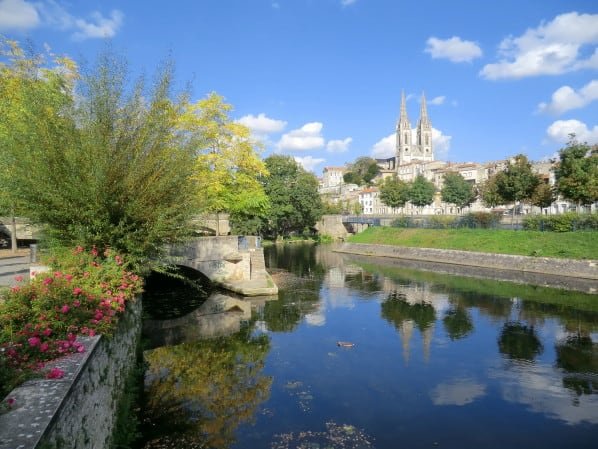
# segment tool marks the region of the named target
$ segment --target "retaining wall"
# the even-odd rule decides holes
[[[141,329],[141,297],[128,304],[127,310],[120,320],[115,334],[110,338],[102,336],[78,338],[87,347],[84,353],[72,354],[46,366],[58,367],[66,372],[63,378],[50,380],[44,379],[28,381],[11,392],[7,397],[15,399],[15,407],[8,412],[0,415],[0,449],[25,449],[42,448],[79,449],[83,448],[102,449],[110,447],[116,423],[117,410],[125,387],[126,381],[137,362],[137,353]]]
[[[402,247],[391,245],[362,244],[344,243],[338,247],[335,251],[364,255],[396,258],[479,267],[493,269],[527,272],[586,279],[598,280],[598,260],[578,260],[510,255],[438,249]]]

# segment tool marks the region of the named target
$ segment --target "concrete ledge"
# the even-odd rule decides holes
[[[469,266],[493,269],[516,271],[594,280],[598,280],[598,260],[578,260],[523,256],[439,249],[403,247],[390,245],[344,243],[334,250],[339,252],[371,256],[385,257]]]
[[[213,283],[225,289],[238,294],[249,297],[262,296],[273,296],[278,294],[278,288],[269,274],[265,271],[258,276],[256,276],[251,280],[240,280],[236,281],[230,280],[226,281],[222,280],[215,280]]]

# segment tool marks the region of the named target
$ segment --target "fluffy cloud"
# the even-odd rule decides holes
[[[264,137],[270,134],[280,132],[287,126],[287,122],[282,120],[278,120],[267,117],[263,112],[255,116],[251,114],[242,117],[237,121],[249,128],[256,137]]]
[[[396,153],[396,134],[393,133],[375,143],[371,151],[372,158],[388,158],[393,157]],[[435,157],[437,159],[441,160],[446,158],[448,154],[452,137],[445,135],[439,130],[435,128],[432,128],[432,141]],[[412,142],[416,142],[416,129],[412,129]]]
[[[291,151],[296,150],[311,150],[321,148],[324,146],[324,139],[321,134],[323,124],[319,122],[312,122],[304,125],[301,128],[293,130],[288,133],[284,134],[276,145],[278,150],[287,150]]]
[[[455,36],[445,40],[434,37],[430,37],[426,42],[427,46],[425,52],[429,53],[434,58],[443,59],[447,59],[453,62],[470,62],[474,59],[482,56],[482,50],[475,42],[462,40],[461,38]]]
[[[569,135],[573,133],[575,134],[577,140],[590,144],[594,144],[598,143],[598,125],[596,125],[591,129],[584,123],[578,120],[573,119],[569,120],[560,120],[556,121],[549,126],[547,130],[547,134],[551,140],[561,143],[566,143],[569,139]]]
[[[446,97],[444,96],[437,96],[428,102],[428,104],[435,105],[441,105],[445,103]]]
[[[348,137],[342,140],[331,140],[327,142],[326,146],[326,150],[331,153],[342,153],[347,151],[352,141],[352,137]]]
[[[53,0],[49,0],[42,2],[28,2],[24,0],[0,0],[0,30],[11,29],[30,29],[42,25],[61,30],[72,32],[71,37],[78,41],[90,38],[113,38],[123,23],[124,15],[120,10],[112,10],[108,17],[97,11],[92,12],[87,19],[74,16],[67,11],[62,5]]]
[[[541,24],[536,28],[529,29],[522,35],[518,37],[509,36],[501,42],[499,48],[500,60],[496,63],[485,65],[480,73],[482,77],[493,80],[507,78],[520,78],[541,75],[554,75],[586,68],[598,68],[598,50],[595,46],[598,42],[598,14],[579,14],[575,12],[558,15],[550,22]],[[581,52],[582,47],[591,47],[590,52],[586,51]],[[584,59],[583,55],[591,52],[591,56]]]
[[[551,103],[540,103],[537,109],[541,112],[546,112],[556,114],[560,114],[569,110],[581,108],[598,99],[598,80],[593,80],[577,91],[566,85],[559,88],[552,94]]]
[[[39,15],[34,5],[30,4],[23,0],[0,0],[0,31],[15,30],[25,30],[33,28],[39,25],[40,21]]]
[[[123,23],[124,15],[120,10],[112,10],[109,18],[105,18],[100,12],[93,12],[91,15],[91,22],[77,17],[74,21],[74,26],[77,31],[71,36],[76,40],[84,40],[90,38],[109,38],[114,37]]]
[[[304,157],[294,157],[294,160],[301,165],[302,165],[305,170],[313,172],[316,165],[320,164],[326,161],[322,158],[315,158],[311,156],[306,156]]]

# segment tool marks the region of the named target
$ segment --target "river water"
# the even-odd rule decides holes
[[[188,328],[205,326],[204,321],[177,321],[178,330],[168,344],[146,351],[145,399],[143,428],[145,448],[269,448],[273,449],[378,448],[596,448],[598,444],[598,296],[487,280],[458,277],[374,263],[369,259],[335,253],[327,246],[297,244],[267,248],[265,261],[281,289],[277,301],[254,300],[251,318],[232,303],[227,316],[236,319],[237,326],[226,325],[220,337],[202,339]],[[211,336],[219,334],[210,326]]]

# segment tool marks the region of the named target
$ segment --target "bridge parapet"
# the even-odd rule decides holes
[[[171,247],[169,253],[171,262],[175,264],[190,267],[204,274],[214,283],[234,292],[247,296],[277,295],[278,289],[265,269],[264,257],[259,238],[252,236],[212,236],[210,237],[200,237],[192,240],[183,245]]]

